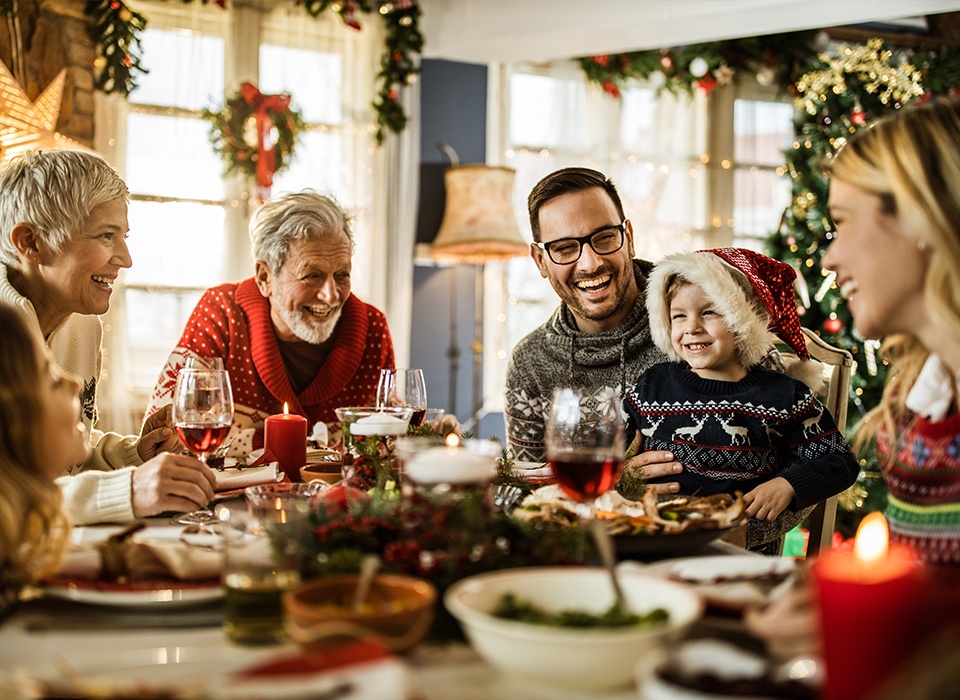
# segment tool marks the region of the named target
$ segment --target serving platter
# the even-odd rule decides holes
[[[685,552],[708,544],[724,536],[741,525],[737,524],[732,526],[710,529],[706,529],[674,533],[632,534],[614,535],[613,539],[616,552],[619,558],[628,558],[632,556],[640,556],[655,555]]]

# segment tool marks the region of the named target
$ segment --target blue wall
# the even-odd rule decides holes
[[[424,370],[430,405],[451,411],[464,423],[473,414],[473,358],[471,350],[474,334],[474,266],[461,265],[452,267],[416,266],[413,275],[413,302],[410,365]],[[423,60],[421,68],[421,120],[420,189],[417,238],[418,243],[432,243],[440,226],[445,200],[443,172],[450,164],[449,157],[435,146],[439,141],[450,146],[457,152],[461,163],[484,163],[486,158],[486,109],[487,71],[485,66],[437,60]],[[485,417],[476,433],[483,437],[497,436],[504,439],[503,417],[498,412]],[[458,353],[456,377],[451,377],[450,352]]]

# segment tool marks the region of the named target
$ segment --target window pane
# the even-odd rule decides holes
[[[293,108],[300,112],[305,121],[314,123],[339,124],[343,119],[340,99],[342,75],[341,57],[333,54],[263,44],[260,48],[260,88],[265,94],[288,93],[293,96]]]
[[[765,236],[777,229],[784,209],[790,204],[791,196],[790,179],[785,175],[781,176],[774,171],[756,168],[736,170],[734,177],[734,227],[737,235],[750,235]]]
[[[338,134],[311,131],[301,133],[294,154],[294,158],[289,167],[274,177],[273,194],[298,191],[308,187],[322,193],[333,193],[345,207],[351,207],[351,202],[343,200],[348,194],[341,185],[344,181],[343,148],[343,137]]]
[[[133,113],[127,117],[127,147],[125,178],[132,193],[212,200],[221,200],[225,197],[222,177],[223,165],[209,143],[209,124],[201,119],[181,118]]]
[[[629,151],[644,152],[648,153],[657,149],[657,143],[655,125],[655,118],[657,111],[657,97],[653,90],[637,88],[632,88],[623,91],[621,97],[622,102],[620,139],[622,148]]]
[[[561,144],[566,148],[586,147],[590,131],[582,127],[586,123],[585,86],[582,81],[575,81],[528,74],[513,74],[510,79],[510,139],[513,144],[551,147]]]
[[[201,296],[201,291],[168,292],[127,289],[125,293],[126,311],[124,324],[129,356],[130,380],[135,387],[153,387],[166,360],[180,338],[189,316]]]
[[[792,105],[788,103],[736,100],[734,108],[734,159],[739,163],[779,166],[785,162],[784,152],[794,139],[792,123],[794,112]]]
[[[224,227],[225,214],[223,207],[190,203],[159,203],[135,201],[130,204],[129,215],[131,233],[128,243],[134,264],[125,274],[124,280],[126,284],[172,286],[208,287],[224,281],[226,238]]]
[[[171,106],[189,109],[200,109],[222,104],[224,92],[224,43],[221,38],[187,31],[167,31],[148,29],[140,35],[143,51],[142,65],[148,72],[137,79],[138,87],[131,92],[129,99],[131,103]]]

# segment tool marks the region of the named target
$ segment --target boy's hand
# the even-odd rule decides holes
[[[785,479],[781,477],[776,477],[757,487],[743,497],[747,506],[746,513],[758,520],[774,521],[795,497],[795,492],[791,484]]]

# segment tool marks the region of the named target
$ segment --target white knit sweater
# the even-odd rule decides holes
[[[96,393],[102,366],[102,326],[98,316],[71,314],[45,341],[54,359],[62,370],[76,376],[82,384],[81,395],[82,421],[90,437],[91,453],[85,462],[70,468],[57,481],[63,491],[66,507],[75,525],[102,522],[120,522],[133,519],[132,500],[132,468],[142,463],[137,451],[137,436],[124,436],[114,433],[104,433],[95,429],[97,418]],[[0,264],[0,303],[18,310],[38,335],[42,335],[37,314],[32,303],[9,283],[6,264]]]

